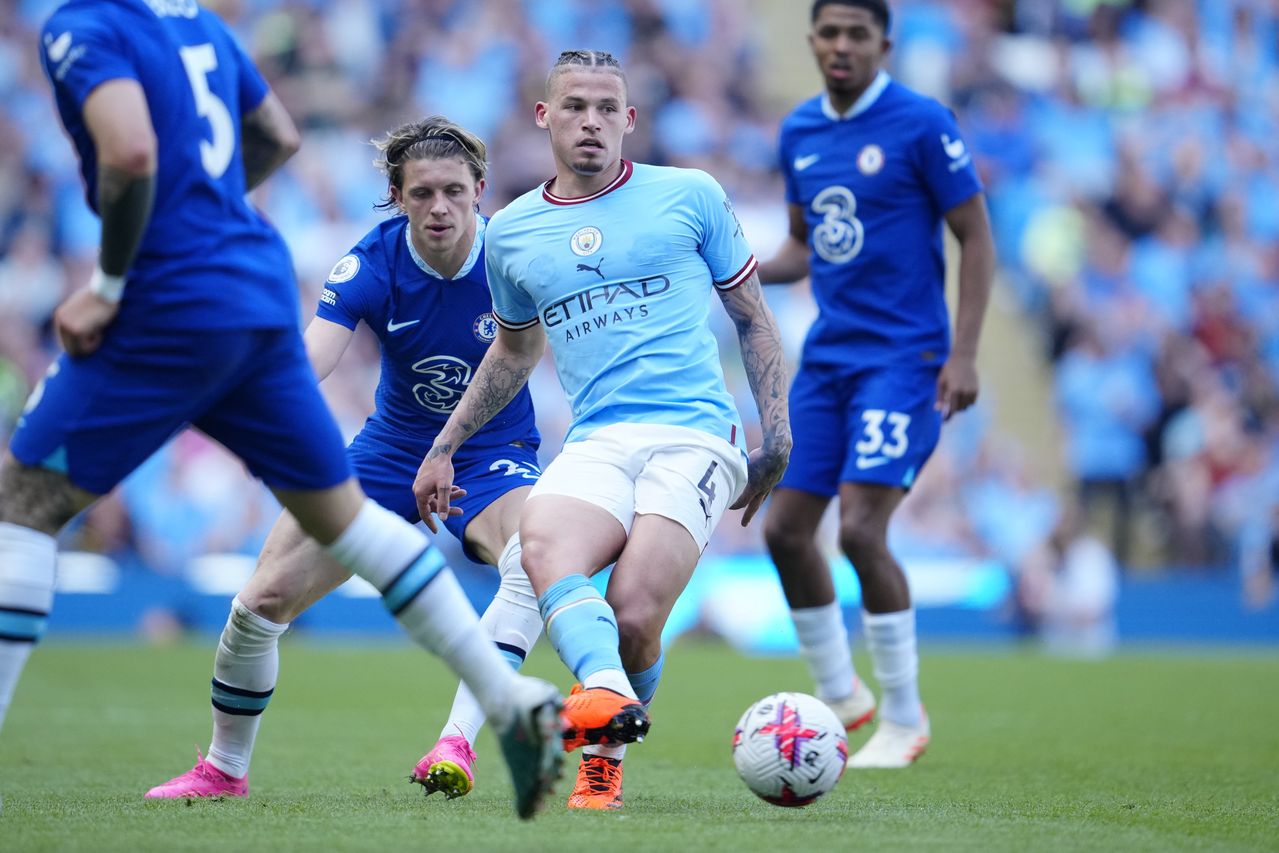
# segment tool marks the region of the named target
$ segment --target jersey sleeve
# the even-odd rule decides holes
[[[710,270],[715,287],[720,290],[731,290],[747,280],[757,267],[758,263],[750,248],[739,220],[725,192],[715,179],[704,172],[692,171],[698,207],[702,226],[700,253]]]
[[[976,173],[972,157],[960,133],[953,114],[939,104],[932,103],[926,117],[925,129],[916,144],[916,157],[923,182],[938,211],[944,214],[982,190],[982,185]]]
[[[793,136],[784,122],[779,133],[778,153],[780,173],[783,179],[785,200],[788,204],[803,205],[800,195],[794,171],[792,167],[793,160],[791,150],[793,146]]]
[[[371,325],[370,314],[374,305],[373,294],[385,292],[386,287],[364,250],[357,246],[335,264],[322,288],[316,316],[354,330],[362,318]]]
[[[68,10],[54,14],[47,22],[41,37],[41,52],[42,64],[58,96],[68,99],[78,110],[98,86],[115,79],[138,79],[133,56],[122,33],[108,15],[87,15]]]
[[[230,49],[234,51],[238,65],[238,94],[241,116],[250,113],[262,103],[269,91],[269,86],[258,70],[255,64],[232,33],[227,31],[226,36]]]
[[[485,270],[492,301],[494,316],[502,327],[517,331],[531,328],[540,322],[536,305],[526,291],[520,287],[508,270],[505,247],[502,237],[502,216],[500,212],[490,220],[485,237]]]

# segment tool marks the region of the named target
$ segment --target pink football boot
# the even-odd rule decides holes
[[[220,770],[207,761],[197,747],[197,762],[192,769],[164,783],[149,790],[143,798],[150,799],[180,799],[203,798],[220,799],[224,797],[245,797],[249,794],[247,776],[240,778],[233,777]]]
[[[427,796],[437,791],[442,791],[447,799],[463,796],[471,791],[474,779],[472,766],[476,759],[476,755],[467,740],[459,735],[449,735],[441,738],[432,749],[416,765],[410,777],[411,781],[423,785]]]

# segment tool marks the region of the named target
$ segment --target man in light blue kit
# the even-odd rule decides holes
[[[818,0],[812,5],[810,43],[825,81],[825,93],[802,103],[782,122],[780,152],[789,210],[789,236],[775,257],[759,266],[764,283],[791,282],[809,275],[820,312],[807,337],[791,396],[791,413],[799,442],[767,513],[765,536],[792,612],[802,652],[817,682],[817,695],[831,705],[850,731],[874,719],[876,700],[853,671],[847,635],[828,566],[816,542],[817,527],[832,498],[839,495],[839,543],[856,570],[861,585],[867,646],[883,696],[878,727],[868,742],[848,759],[852,768],[902,768],[912,763],[931,740],[930,724],[919,699],[914,613],[907,579],[886,545],[889,520],[937,443],[943,419],[972,405],[979,391],[974,360],[995,262],[984,197],[967,150],[948,109],[892,81],[879,67],[888,49],[889,12],[885,0]],[[943,220],[956,235],[961,253],[956,334],[952,348],[944,290]]]
[[[367,499],[352,475],[339,432],[320,395],[296,325],[298,309],[291,259],[279,235],[244,198],[291,155],[299,144],[296,127],[222,22],[190,0],[71,0],[53,13],[42,33],[41,53],[61,117],[80,159],[90,204],[102,217],[101,257],[91,283],[59,306],[54,320],[65,349],[31,399],[0,467],[0,715],[52,607],[57,531],[74,515],[111,489],[178,430],[191,423],[238,455],[335,561],[379,588],[387,608],[418,643],[441,656],[470,685],[497,728],[511,769],[520,817],[530,817],[559,772],[559,698],[552,685],[516,675],[487,637],[441,554],[411,524]],[[265,696],[240,693],[228,702],[265,702]]]
[[[704,172],[634,164],[621,158],[621,140],[636,124],[623,73],[611,55],[590,50],[562,53],[547,79],[547,100],[536,105],[536,123],[549,131],[557,176],[496,214],[488,227],[487,268],[500,333],[422,465],[415,489],[423,516],[447,510],[456,450],[523,387],[548,341],[574,416],[564,449],[547,467],[525,505],[520,524],[524,567],[537,593],[551,643],[582,684],[565,703],[575,713],[565,746],[586,746],[570,808],[620,808],[622,744],[642,738],[650,725],[645,708],[656,690],[662,664],[661,629],[726,507],[744,508],[747,524],[784,469],[792,445],[785,401],[788,378],[775,322],[763,300],[752,254],[723,190]],[[764,445],[747,455],[739,416],[725,386],[715,340],[708,324],[710,293],[717,293],[737,328],[746,369],[762,420]],[[614,561],[606,598],[597,593],[588,578]]]

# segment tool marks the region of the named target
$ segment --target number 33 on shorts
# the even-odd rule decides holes
[[[912,442],[911,426],[914,421],[910,413],[876,408],[861,410],[852,456],[846,460],[843,479],[858,482],[874,482],[909,487],[936,445],[937,430],[924,429],[925,435],[920,435],[917,428],[915,432],[916,441]]]
[[[858,456],[857,467],[862,470],[889,462],[904,456],[909,446],[907,430],[912,418],[905,413],[880,409],[866,409],[861,414],[864,437],[853,446]],[[887,423],[888,435],[886,440],[885,433],[885,423]]]

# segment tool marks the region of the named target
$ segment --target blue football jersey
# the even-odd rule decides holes
[[[836,115],[825,94],[801,103],[783,122],[780,135],[780,155],[788,202],[803,208],[809,230],[811,284],[820,312],[805,341],[803,362],[837,367],[900,362],[942,363],[948,355],[950,331],[944,293],[943,216],[983,189],[953,117],[945,107],[894,82],[883,72],[846,116]]]
[[[655,423],[690,427],[710,433],[741,447],[740,417],[725,386],[716,340],[708,324],[712,289],[730,290],[745,281],[758,266],[722,188],[708,174],[695,170],[648,166],[623,161],[620,176],[602,191],[581,199],[564,199],[551,194],[548,184],[523,195],[493,218],[488,235],[488,276],[497,320],[512,330],[543,324],[574,417],[566,441],[580,440],[597,428],[616,423]]]
[[[407,217],[400,215],[380,223],[335,265],[323,288],[316,316],[353,329],[362,319],[379,338],[382,354],[380,379],[375,394],[376,410],[369,421],[411,436],[435,437],[463,395],[497,331],[485,275],[484,250],[486,220],[478,216],[477,232],[471,255],[455,277],[446,280],[428,266],[410,243]],[[468,446],[538,440],[531,396],[525,386],[510,403],[468,441]]]
[[[137,80],[145,93],[159,148],[155,198],[151,217],[127,277],[126,291],[113,331],[135,325],[176,328],[264,328],[297,326],[298,298],[290,255],[280,236],[247,201],[240,140],[241,116],[259,106],[269,88],[220,19],[191,0],[70,0],[55,11],[44,27],[40,49],[44,68],[53,86],[58,112],[79,156],[90,206],[96,210],[97,154],[82,115],[84,102],[101,84],[118,79]]]

